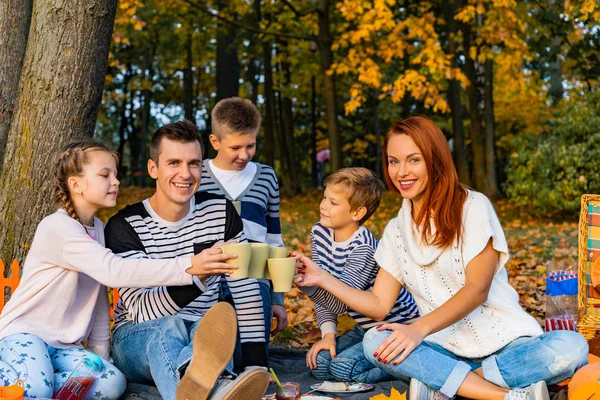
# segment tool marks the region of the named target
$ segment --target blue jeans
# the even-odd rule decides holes
[[[77,348],[57,349],[48,345],[40,338],[32,334],[23,333],[11,335],[0,340],[0,386],[14,385],[19,378],[25,383],[25,396],[32,398],[51,398],[65,382],[82,358],[91,353],[83,348]],[[103,359],[103,368],[99,373],[92,385],[84,395],[85,400],[98,399],[119,399],[126,389],[126,383],[125,378],[121,372],[107,361]]]
[[[192,340],[195,330],[200,320],[193,322],[184,320],[176,315],[163,317],[137,324],[130,322],[122,326],[114,333],[112,348],[115,365],[125,374],[130,381],[141,383],[154,383],[164,399],[175,399],[176,388],[191,359],[193,353]],[[231,360],[226,369],[227,373],[231,374],[233,364]]]
[[[366,333],[363,341],[365,356],[374,364],[395,376],[406,376],[417,379],[438,392],[447,399],[453,398],[469,372],[480,367],[486,380],[499,386],[507,388],[521,388],[542,380],[549,384],[555,384],[573,375],[576,370],[587,363],[588,347],[587,341],[580,334],[570,331],[552,331],[536,337],[521,337],[491,355],[482,358],[472,359],[457,356],[438,345],[424,341],[401,363],[395,366],[391,362],[387,364],[378,361],[373,355],[381,343],[390,335],[392,331],[378,331],[374,327]]]
[[[265,329],[265,351],[267,355],[270,341],[270,335],[272,320],[272,308],[270,283],[266,280],[259,279],[258,281],[260,290],[260,295],[263,302],[263,306]],[[233,358],[234,362],[234,370],[237,372],[241,372],[244,368],[245,365],[240,337],[238,329],[236,345]],[[227,301],[232,303],[231,294],[229,287],[225,282],[221,281],[220,286],[219,301]]]
[[[317,356],[317,368],[311,371],[312,375],[319,380],[335,380],[345,382],[352,382],[375,383],[385,381],[394,380],[395,378],[382,369],[376,367],[365,357],[362,342],[366,331],[361,327],[357,325],[351,330],[346,332],[336,339],[336,357],[332,359],[329,350],[321,350]]]

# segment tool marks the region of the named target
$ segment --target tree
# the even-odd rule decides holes
[[[58,149],[72,140],[93,134],[101,98],[107,63],[107,58],[117,4],[117,0],[90,0],[67,5],[59,0],[37,1],[32,13],[31,26],[20,81],[18,94],[8,138],[0,181],[0,244],[0,258],[6,262],[16,258],[22,262],[37,225],[42,218],[54,209],[52,172]]]
[[[33,0],[24,0],[20,1],[8,1],[0,2],[0,171],[1,169],[5,146],[8,138],[9,130],[14,107],[16,102],[22,63],[25,53],[31,18]]]

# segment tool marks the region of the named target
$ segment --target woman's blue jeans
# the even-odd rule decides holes
[[[54,393],[62,386],[83,357],[90,353],[82,347],[76,348],[59,349],[49,346],[37,336],[25,333],[11,335],[0,340],[0,386],[14,385],[19,378],[25,382],[25,396],[32,398],[52,398]],[[101,399],[115,400],[120,398],[126,388],[125,378],[121,372],[107,360],[103,360],[103,368],[98,374],[94,382],[83,397],[84,400]]]
[[[472,359],[457,356],[438,345],[424,341],[401,363],[397,365],[380,363],[373,354],[382,342],[390,335],[392,331],[379,331],[375,327],[366,333],[363,341],[365,356],[374,364],[396,377],[406,376],[417,379],[448,399],[453,398],[469,372],[481,367],[485,379],[499,386],[509,388],[521,388],[542,380],[550,384],[558,383],[573,375],[576,370],[587,363],[588,347],[587,341],[578,333],[570,331],[552,331],[536,337],[520,337],[495,353],[484,358]]]

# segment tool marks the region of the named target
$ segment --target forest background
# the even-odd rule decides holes
[[[316,152],[328,148],[331,152],[326,174],[346,166],[365,166],[382,176],[381,144],[391,122],[413,114],[430,116],[441,128],[451,144],[460,181],[488,195],[495,202],[514,254],[508,271],[530,313],[543,319],[543,278],[548,262],[571,264],[577,258],[576,219],[582,193],[600,193],[600,134],[600,10],[594,0],[451,0],[447,1],[379,0],[91,0],[79,3],[62,0],[27,0],[0,3],[0,257],[2,261],[24,260],[37,223],[52,210],[52,166],[57,149],[72,139],[92,135],[112,145],[122,155],[119,168],[122,189],[119,206],[143,199],[153,184],[146,172],[149,138],[157,127],[186,117],[199,125],[209,156],[210,111],[219,99],[238,95],[254,101],[264,116],[255,160],[274,166],[281,184],[283,232],[288,246],[307,251],[309,228],[318,218],[318,202]],[[399,200],[387,192],[381,208],[368,226],[379,236],[385,223],[398,210]],[[297,311],[307,307],[302,296],[287,296],[293,319],[301,322],[311,318]]]

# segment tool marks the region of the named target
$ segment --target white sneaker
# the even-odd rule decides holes
[[[438,393],[420,381],[414,378],[411,378],[408,392],[409,396],[409,400],[433,400],[444,399]]]
[[[250,367],[245,369],[236,379],[220,379],[216,384],[214,389],[207,399],[212,400],[261,400],[267,389],[269,384],[269,378],[270,374],[265,370],[261,368],[254,368]]]
[[[529,386],[530,387],[519,389],[512,389],[509,393],[505,395],[504,400],[550,400],[550,398],[545,381],[540,381]]]

